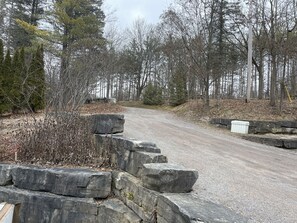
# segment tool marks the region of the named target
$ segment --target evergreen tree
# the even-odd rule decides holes
[[[32,45],[32,42],[34,38],[35,38],[33,34],[24,29],[20,23],[25,22],[34,26],[37,26],[38,21],[43,13],[44,11],[42,8],[42,4],[44,0],[15,0],[14,2],[14,6],[12,9],[11,19],[12,23],[8,28],[9,33],[10,37],[10,44],[9,42],[11,48],[16,49],[22,47],[28,47]]]
[[[3,77],[3,69],[4,63],[3,65],[4,59],[4,45],[2,40],[0,38],[0,90],[1,88],[1,81]]]
[[[55,20],[56,27],[58,27],[57,32],[59,38],[58,42],[62,45],[61,64],[60,75],[62,95],[62,99],[61,99],[63,106],[66,106],[72,98],[72,89],[69,88],[70,83],[74,81],[75,83],[77,78],[81,79],[81,85],[88,85],[90,81],[90,74],[86,73],[84,79],[75,76],[77,72],[70,69],[74,67],[72,62],[78,64],[80,59],[82,60],[87,56],[91,55],[95,56],[101,53],[101,50],[104,43],[103,33],[104,21],[104,14],[101,8],[102,4],[102,0],[60,0],[56,2],[53,13]]]
[[[22,108],[26,108],[27,104],[26,105],[25,90],[25,85],[28,73],[26,64],[25,59],[25,49],[23,46],[20,50],[19,57],[19,61],[18,59],[19,64],[18,67],[19,71],[20,85],[20,107]]]
[[[0,96],[1,94],[0,101],[0,111],[1,113],[6,112],[11,110],[12,105],[10,95],[11,97],[12,81],[13,83],[12,72],[12,65],[10,52],[9,48],[6,53],[6,55],[4,59],[2,68],[1,89],[0,88],[1,91]]]
[[[28,98],[30,109],[34,112],[35,112],[40,109],[43,109],[45,105],[45,78],[44,63],[43,52],[43,48],[42,46],[38,47],[38,48],[33,56],[29,69],[29,74],[27,86],[27,93],[26,95]]]
[[[159,86],[155,85],[155,87],[152,82],[149,82],[148,86],[147,86],[143,96],[143,103],[147,105],[162,105],[164,102],[162,95],[162,90]]]
[[[22,87],[22,83],[23,79],[22,76],[23,68],[21,58],[21,54],[20,50],[16,50],[13,57],[12,64],[12,85],[11,94],[10,92],[12,103],[13,101],[12,111],[15,112],[23,107]]]
[[[187,101],[187,95],[186,80],[186,76],[184,73],[183,67],[180,65],[179,65],[176,70],[171,79],[170,86],[169,85],[170,96],[169,101],[170,105],[175,106],[181,105]]]
[[[0,65],[2,69],[2,65],[4,57],[4,45],[2,39],[0,39]]]
[[[3,68],[4,52],[4,48],[2,40],[0,38],[0,114],[4,112],[6,105],[5,107],[4,94],[4,87],[3,80],[4,82]]]

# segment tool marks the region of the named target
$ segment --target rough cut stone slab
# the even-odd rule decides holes
[[[188,169],[180,165],[164,163],[153,163],[151,164],[144,164],[144,168],[142,174],[142,182],[144,186],[150,189],[160,192],[178,193],[182,193],[191,191],[192,187],[195,183],[198,178],[198,173],[196,170]]]
[[[225,119],[219,118],[215,118],[210,120],[210,124],[218,125],[220,127],[224,127],[230,129],[231,129],[231,121],[234,119]]]
[[[284,148],[289,149],[297,149],[297,139],[293,140],[292,140],[286,139],[288,140],[284,140]]]
[[[141,141],[133,140],[134,144],[134,149],[135,151],[139,151],[155,153],[161,153],[161,150],[158,148],[157,148],[156,144],[151,142],[147,142]]]
[[[14,184],[12,182],[12,177],[11,172],[14,167],[15,167],[14,165],[4,164],[0,164],[0,186],[5,186]]]
[[[143,164],[150,163],[166,163],[168,162],[167,157],[158,153],[141,152],[135,151],[137,152],[131,152],[130,155],[127,165],[127,166],[124,170],[133,175],[139,177],[142,175],[143,168]]]
[[[281,134],[297,134],[297,121],[254,121],[246,120],[250,122],[249,129],[249,133],[252,134],[264,134],[268,133]],[[230,129],[232,119],[228,119],[216,118],[211,120],[210,119],[210,124],[212,124]]]
[[[200,222],[223,223],[230,223],[234,222],[241,223],[248,222],[247,219],[224,207],[218,205],[211,202],[201,200],[195,197],[191,194],[162,194],[158,199],[157,211],[158,215],[158,222],[165,223],[196,223]]]
[[[142,186],[140,179],[133,176],[128,173],[124,172],[113,171],[113,192],[130,208],[139,216],[140,216],[144,223],[149,223],[154,222],[155,216],[155,212],[157,204],[157,201],[159,194],[158,192],[150,190]]]
[[[278,123],[281,127],[288,128],[293,128],[297,129],[297,121],[279,121]]]
[[[18,166],[12,170],[12,179],[15,186],[21,189],[25,189],[37,191],[43,191],[61,195],[85,198],[106,198],[110,194],[111,190],[111,172],[97,172],[85,169],[73,169],[55,168],[49,169],[25,166]]]
[[[122,148],[126,150],[133,151],[139,151],[157,153],[161,153],[161,150],[158,148],[157,147],[155,143],[148,142],[131,139],[118,136],[113,136],[112,139],[112,145],[118,148]]]
[[[44,192],[36,192],[24,190],[19,189],[12,186],[7,187],[0,187],[0,202],[7,202],[13,204],[20,204],[20,223],[38,223],[42,222],[49,223],[91,223],[98,222],[98,205],[93,199],[77,198],[61,196],[48,193]]]
[[[245,136],[242,136],[242,138],[250,141],[259,143],[272,146],[281,148],[286,149],[297,149],[297,139],[288,139],[278,138],[266,136],[260,136],[249,135]]]
[[[273,146],[282,148],[283,146],[283,141],[281,139],[273,138],[264,137],[252,135],[245,135],[247,136],[242,136],[242,138],[250,141],[263,144]]]
[[[95,135],[95,141],[97,149],[98,154],[102,155],[103,157],[107,150],[110,153],[112,165],[117,167],[130,173],[138,177],[141,173],[142,165],[145,163],[161,162],[159,163],[167,162],[167,158],[163,155],[160,154],[160,149],[156,147],[154,143],[139,141],[116,136],[109,136]]]
[[[111,199],[104,201],[99,207],[99,215],[98,217],[99,221],[97,222],[108,223],[138,223],[142,222],[141,218],[140,218],[130,209],[121,201],[117,199]]]
[[[95,114],[97,115],[86,116],[89,121],[91,125],[92,133],[97,134],[111,134],[122,133],[124,130],[124,124],[125,122],[124,115],[112,114]]]

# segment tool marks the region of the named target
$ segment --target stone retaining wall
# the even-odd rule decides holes
[[[182,223],[205,222],[248,222],[245,218],[228,209],[213,203],[200,200],[189,192],[198,178],[198,172],[176,164],[168,163],[167,157],[161,154],[160,150],[154,143],[144,142],[113,135],[97,135],[98,131],[113,134],[115,128],[117,133],[123,131],[123,118],[118,116],[114,117],[104,115],[103,120],[108,120],[102,125],[94,123],[94,139],[97,143],[98,153],[111,156],[110,163],[117,167],[117,171],[112,171],[103,172],[86,169],[44,168],[33,166],[28,166],[4,164],[0,164],[0,201],[16,204],[20,203],[20,222],[37,223],[41,222],[64,223],[89,222],[112,223]],[[102,120],[97,116],[91,120]]]
[[[297,134],[297,121],[259,121],[241,120],[244,121],[249,121],[249,134],[265,134],[269,133],[278,134]],[[228,128],[226,129],[231,129],[231,121],[236,120],[234,119],[215,118],[210,121],[210,124],[216,125],[219,127]]]
[[[241,137],[247,140],[268,145],[285,149],[297,149],[297,121],[275,121],[277,122],[269,121],[249,121],[249,132],[248,130],[249,135],[242,135]],[[231,129],[231,122],[234,119],[225,119],[217,118],[211,120],[210,123],[219,127]],[[291,136],[290,137],[284,138],[279,136],[283,134]],[[268,134],[276,134],[273,137]]]

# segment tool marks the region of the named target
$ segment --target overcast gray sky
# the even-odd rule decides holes
[[[109,11],[115,10],[114,14],[117,18],[119,27],[123,28],[127,28],[131,26],[134,20],[141,18],[145,19],[149,23],[155,24],[159,21],[159,17],[162,13],[170,4],[174,0],[105,0],[104,5],[105,11]]]

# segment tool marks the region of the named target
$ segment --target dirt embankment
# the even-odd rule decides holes
[[[286,101],[283,105],[281,109],[279,105],[275,107],[269,106],[269,100],[251,100],[248,104],[242,99],[234,100],[228,99],[230,100],[211,100],[210,106],[208,109],[204,109],[202,100],[190,101],[182,105],[172,109],[176,114],[193,119],[199,121],[200,119],[221,118],[251,120],[273,121],[282,120],[297,120],[297,100],[295,100],[290,103]]]

